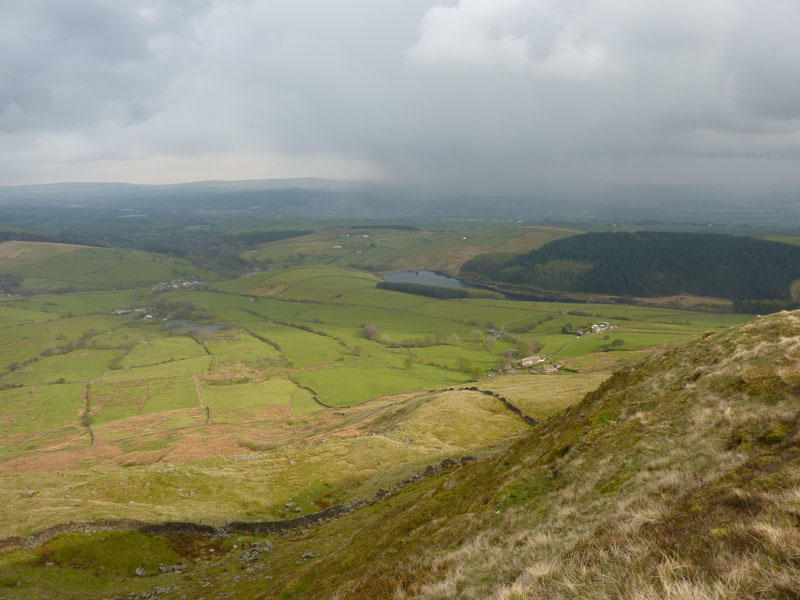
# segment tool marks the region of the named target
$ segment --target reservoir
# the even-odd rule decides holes
[[[429,270],[412,270],[378,273],[387,281],[397,283],[412,283],[440,287],[449,287],[493,290],[487,286],[473,285],[452,277],[441,275]],[[561,302],[569,303],[580,302],[580,300],[554,295],[519,294],[499,291],[507,300],[522,301]]]
[[[478,287],[466,283],[458,279],[451,277],[437,274],[428,270],[415,270],[411,271],[384,272],[379,274],[387,281],[397,283],[412,283],[431,286],[444,287],[471,288],[476,289]]]

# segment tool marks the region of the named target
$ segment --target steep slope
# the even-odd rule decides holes
[[[146,577],[121,580],[112,587],[117,594],[177,585],[188,598],[497,598],[796,598],[800,583],[800,446],[800,312],[777,314],[671,349],[615,374],[577,405],[535,427],[529,436],[492,458],[447,468],[336,520],[280,536],[198,537],[190,541],[148,536],[151,544],[180,555],[189,568],[183,574],[150,572]],[[9,571],[29,581],[35,576],[55,590],[57,571],[42,566],[51,561],[73,585],[83,585],[82,594],[62,594],[66,598],[108,597],[109,589],[87,594],[100,567],[80,556],[107,556],[98,548],[110,548],[135,565],[119,544],[147,546],[142,540],[76,536],[2,557],[0,581],[15,582]],[[25,598],[49,597],[27,586]],[[0,592],[15,599],[13,586]],[[77,568],[87,569],[82,579],[76,579]]]
[[[363,530],[314,569],[314,587],[322,594],[327,576],[343,597],[448,598],[525,598],[529,597],[632,598],[794,598],[799,588],[800,439],[797,429],[800,387],[800,313],[782,313],[653,357],[637,367],[622,370],[566,413],[550,419],[529,437],[496,459],[468,466],[428,484],[425,490],[387,509],[379,522],[362,521]],[[310,572],[301,570],[292,579],[297,583]]]

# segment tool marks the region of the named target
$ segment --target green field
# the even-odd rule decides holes
[[[573,230],[550,227],[509,227],[487,231],[474,231],[460,226],[450,230],[414,231],[363,228],[355,229],[344,228],[321,231],[304,236],[269,243],[246,254],[249,259],[270,264],[286,266],[311,265],[331,265],[355,267],[375,271],[426,267],[456,272],[463,262],[482,252],[517,252],[530,250],[550,241],[579,232]]]
[[[157,292],[139,283],[174,277],[176,262],[159,256],[113,249],[35,248],[20,255],[29,263],[6,268],[23,270],[23,281],[58,275],[97,289],[0,299],[0,462],[1,500],[10,508],[3,525],[8,532],[23,532],[66,520],[119,517],[174,520],[202,515],[208,523],[234,518],[284,518],[289,499],[307,511],[335,502],[362,497],[442,458],[488,452],[521,436],[529,426],[496,399],[474,392],[441,392],[467,384],[500,392],[537,419],[557,414],[605,379],[612,369],[639,360],[654,348],[743,322],[743,316],[615,305],[523,302],[492,299],[442,300],[377,289],[378,276],[352,267],[352,260],[326,266],[322,254],[309,265],[268,270],[201,288]],[[364,230],[358,244],[384,244],[383,255],[417,246],[446,262],[456,240],[451,233]],[[518,231],[486,230],[467,239],[478,248],[501,248],[521,242]],[[555,376],[516,367],[515,360],[531,349],[564,368]],[[607,321],[614,326],[605,332],[577,337],[561,330]],[[285,251],[297,238],[263,246],[258,252]],[[526,243],[563,231],[529,230]],[[327,239],[344,234],[325,230],[314,235]],[[378,332],[369,340],[365,332],[367,323]],[[110,277],[105,272],[116,264],[121,272]]]
[[[448,458],[478,457],[473,467],[484,472],[468,492],[458,486],[460,468],[420,481],[381,502],[324,525],[277,536],[263,573],[236,559],[252,540],[244,535],[207,539],[199,550],[193,538],[114,532],[61,536],[34,548],[8,551],[0,556],[0,598],[103,598],[132,595],[259,597],[249,593],[272,579],[293,598],[308,597],[316,568],[307,551],[337,563],[319,570],[358,569],[373,560],[391,561],[404,548],[436,541],[445,552],[462,533],[497,520],[492,540],[479,540],[463,557],[464,564],[483,561],[483,545],[501,539],[509,550],[535,543],[563,543],[557,529],[519,538],[517,525],[542,513],[538,498],[548,498],[547,512],[563,516],[562,523],[579,524],[596,515],[608,492],[604,490],[586,512],[582,506],[590,481],[584,467],[585,456],[602,465],[602,490],[640,483],[616,477],[633,469],[643,456],[665,450],[649,446],[652,436],[676,440],[667,420],[649,419],[649,399],[662,394],[658,361],[668,361],[681,376],[667,382],[687,397],[680,411],[663,405],[686,422],[724,423],[709,396],[692,397],[695,386],[737,405],[741,388],[774,385],[759,372],[727,373],[725,363],[708,362],[735,386],[716,391],[717,380],[695,373],[674,356],[673,343],[723,339],[741,355],[758,350],[732,333],[708,337],[750,320],[744,315],[616,304],[511,301],[500,299],[438,299],[376,288],[381,270],[421,267],[454,271],[465,260],[483,251],[522,251],[574,232],[564,229],[478,222],[430,225],[427,230],[363,228],[318,223],[304,228],[316,233],[251,247],[239,277],[225,279],[176,258],[130,250],[21,242],[0,243],[0,282],[21,281],[22,288],[0,298],[0,522],[4,536],[27,535],[51,525],[105,519],[136,519],[149,522],[190,521],[216,526],[232,521],[291,519],[342,503],[370,498]],[[371,528],[385,538],[385,557],[355,551],[353,564],[336,554],[351,541],[365,547],[358,519],[392,520],[403,497],[409,512],[398,529]],[[603,405],[634,369],[612,372],[642,361],[652,372],[626,422],[618,422],[619,407]],[[544,460],[540,479],[518,471],[516,460]],[[465,511],[460,525],[449,527],[444,509],[456,503]],[[203,279],[203,287],[153,286],[181,277]],[[664,490],[652,486],[639,495],[641,514]],[[179,558],[191,566],[186,574],[160,572],[159,564],[174,564]],[[230,583],[224,592],[196,579],[199,573]],[[182,586],[180,592],[162,594],[151,591],[166,580]],[[392,597],[395,581],[361,598]],[[561,496],[559,486],[574,476],[560,464],[573,463],[575,485]],[[258,231],[259,223],[227,223],[234,231]],[[789,338],[782,338],[775,355],[793,356]],[[758,414],[736,431],[745,444]],[[479,482],[501,478],[506,483],[484,493]],[[459,597],[461,587],[431,592],[442,598]],[[295,587],[282,587],[296,572],[308,573]],[[544,357],[534,367],[522,367],[520,357]],[[640,521],[645,529],[661,518],[659,512]],[[717,444],[726,461],[740,455]],[[580,430],[595,436],[588,442],[571,434]],[[608,322],[598,333],[583,333],[588,327]],[[586,397],[592,411],[574,406]],[[558,429],[570,418],[578,429]],[[613,509],[627,518],[631,505]],[[510,587],[497,597],[516,597]],[[638,444],[640,454],[625,451]]]
[[[185,277],[206,279],[215,278],[214,274],[195,267],[186,261],[165,256],[131,250],[77,246],[36,242],[0,242],[0,273],[23,275],[23,289],[30,291],[44,291],[73,289],[84,290],[100,290],[131,287],[147,283],[172,280]]]

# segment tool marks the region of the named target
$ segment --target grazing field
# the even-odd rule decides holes
[[[0,274],[16,274],[22,276],[22,290],[34,291],[62,290],[66,289],[97,290],[132,287],[138,284],[172,280],[184,277],[209,279],[215,278],[214,274],[197,268],[183,260],[139,251],[36,242],[12,242],[0,242]]]
[[[427,268],[456,272],[463,262],[483,252],[526,252],[550,241],[578,233],[574,230],[551,227],[520,226],[482,232],[457,227],[452,230],[424,231],[412,231],[362,228],[356,229],[345,228],[316,232],[308,235],[265,244],[259,249],[246,253],[245,257],[258,262],[287,266],[307,265],[311,264],[349,266],[375,271],[416,268]]]
[[[52,523],[99,518],[174,520],[199,517],[212,524],[229,519],[283,518],[300,514],[285,508],[292,501],[303,514],[334,503],[367,496],[443,458],[494,452],[528,430],[530,426],[495,398],[477,392],[440,390],[473,385],[505,395],[527,414],[540,419],[560,412],[605,379],[613,368],[638,360],[657,347],[742,323],[744,316],[613,305],[521,302],[491,299],[435,299],[374,288],[380,277],[348,266],[317,264],[295,268],[277,268],[199,289],[156,292],[148,287],[3,298],[0,302],[0,500],[8,509],[0,523],[7,533],[24,533]],[[45,277],[49,262],[73,257],[76,263],[61,267],[91,285],[125,286],[124,277],[105,281],[101,266],[134,260],[129,282],[161,279],[173,263],[135,253],[61,249],[61,254],[44,254],[30,269]],[[542,374],[543,367],[523,368],[516,361],[530,354],[543,356],[555,374]],[[564,331],[604,322],[612,326],[603,332],[579,336]],[[523,238],[490,232],[482,243],[513,244]]]

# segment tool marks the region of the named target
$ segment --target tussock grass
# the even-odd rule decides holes
[[[636,367],[621,370],[575,406],[543,423],[532,435],[495,459],[466,467],[449,480],[467,498],[443,500],[444,482],[435,483],[437,491],[408,502],[406,512],[387,513],[389,520],[377,526],[405,540],[393,557],[345,574],[335,571],[341,560],[318,574],[321,588],[345,590],[348,598],[374,598],[377,590],[390,589],[393,598],[714,598],[792,598],[800,587],[800,541],[795,518],[800,491],[800,437],[796,428],[800,401],[793,375],[800,367],[792,342],[800,333],[800,320],[792,313],[765,318],[731,332],[706,337],[683,348],[668,350]],[[356,540],[343,553],[367,555]],[[730,444],[742,428],[749,432],[746,443]],[[284,589],[290,589],[301,573],[289,577]],[[402,537],[401,531],[419,531],[418,536]],[[761,385],[764,376],[776,377]]]

